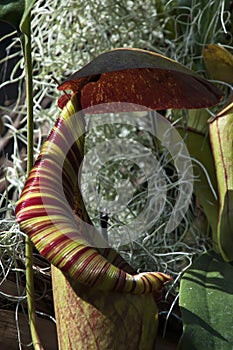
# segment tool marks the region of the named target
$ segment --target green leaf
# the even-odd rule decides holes
[[[224,259],[227,261],[232,261],[233,259],[233,190],[227,190],[225,194],[221,210],[220,220],[219,221],[219,225],[218,236],[220,249]]]
[[[21,32],[27,34],[25,35],[30,35],[30,31],[28,23],[28,17],[30,14],[30,12],[34,4],[35,0],[25,0],[25,6],[22,18],[20,24],[20,28]]]
[[[194,185],[194,192],[200,203],[207,218],[212,230],[213,244],[216,242],[217,236],[218,215],[219,207],[217,195],[217,185],[215,173],[214,161],[209,140],[204,134],[199,132],[194,129],[189,128],[187,129],[177,128],[178,131],[182,136],[185,140],[189,153],[192,158],[193,162],[193,170],[195,178]]]
[[[13,26],[19,31],[28,35],[28,29],[27,18],[30,12],[35,1],[36,0],[2,0],[0,6],[0,20],[5,21],[9,23]]]
[[[205,137],[208,132],[208,120],[210,116],[209,112],[205,109],[192,109],[187,111],[187,127],[188,127],[195,130],[193,131],[196,131],[203,134],[204,138]]]
[[[232,97],[231,97],[228,105],[221,110],[216,117],[210,123],[209,128],[211,141],[215,163],[217,178],[220,206],[219,213],[218,238],[219,248],[225,261],[233,261],[233,106]]]
[[[203,50],[203,57],[207,71],[210,77],[214,79],[230,83],[233,83],[233,55],[227,50],[223,47],[219,45],[213,44],[208,44]]]
[[[20,22],[24,12],[24,0],[2,0],[0,6],[0,20],[8,22],[18,30],[19,30],[19,28]]]
[[[180,304],[184,325],[183,332],[178,349],[181,350],[198,350],[202,349],[209,350],[233,350],[233,315],[232,311],[233,299],[233,267],[231,264],[224,262],[220,255],[212,252],[207,252],[200,257],[184,275],[181,282],[180,297]]]

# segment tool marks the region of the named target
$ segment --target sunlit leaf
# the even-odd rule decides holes
[[[226,261],[233,261],[233,107],[232,96],[227,104],[210,123],[209,127],[210,129],[210,135],[215,163],[217,178],[220,206],[219,216],[218,237],[219,246],[223,256]]]
[[[210,44],[206,46],[205,46],[203,50],[203,57],[207,71],[209,75],[211,78],[229,83],[233,83],[233,55],[227,50],[223,47],[219,45],[214,44]]]
[[[120,48],[101,54],[84,67],[67,78],[59,87],[60,90],[71,90],[76,92],[81,91],[81,102],[82,108],[109,102],[127,102],[145,106],[153,109],[176,108],[201,108],[213,105],[219,102],[222,96],[221,91],[195,73],[178,63],[161,55],[152,52],[136,49],[124,48]]]
[[[184,275],[181,282],[180,295],[180,304],[184,325],[183,334],[178,349],[181,350],[197,350],[201,349],[210,350],[231,350],[233,347],[233,315],[232,311],[233,297],[233,266],[223,261],[220,255],[210,252],[202,255]]]

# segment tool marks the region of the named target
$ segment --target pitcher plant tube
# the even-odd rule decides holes
[[[172,108],[202,108],[217,104],[223,95],[216,87],[185,67],[170,59],[154,53],[137,49],[120,48],[104,53],[65,80],[58,89],[72,91],[60,98],[59,105],[62,109],[61,113],[47,139],[27,180],[16,208],[16,217],[23,231],[29,236],[39,252],[66,275],[70,278],[92,288],[96,288],[107,291],[116,291],[137,294],[142,294],[154,292],[159,294],[166,283],[171,280],[170,276],[161,272],[147,272],[135,274],[127,272],[128,266],[111,248],[101,249],[95,248],[91,242],[92,238],[89,232],[85,232],[85,237],[82,231],[86,229],[85,222],[91,225],[91,221],[85,209],[80,189],[78,176],[84,155],[85,123],[85,110],[94,106],[98,112],[105,111],[110,102],[124,102],[136,104],[139,110],[147,108],[157,110]]]

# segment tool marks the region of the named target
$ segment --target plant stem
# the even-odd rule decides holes
[[[31,16],[30,11],[25,22],[27,26],[27,35],[23,33],[22,42],[25,64],[26,95],[27,115],[27,174],[28,176],[33,165],[33,93],[32,70],[31,41]],[[32,242],[28,236],[25,243],[26,267],[26,289],[28,309],[29,321],[31,335],[34,349],[37,350],[43,350],[37,331],[36,324],[35,304],[34,293],[33,258],[33,249]]]

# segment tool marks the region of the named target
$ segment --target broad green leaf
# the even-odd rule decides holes
[[[127,350],[154,350],[158,324],[158,314],[156,304],[152,295],[147,295],[139,296],[113,292],[105,293],[78,284],[73,288],[61,271],[52,266],[53,292],[58,335],[59,349],[74,350],[82,350],[86,349],[97,350],[108,350],[112,349]]]
[[[205,46],[203,50],[203,57],[207,71],[209,75],[212,79],[214,79],[230,83],[233,83],[233,55],[227,50],[223,47],[219,45],[214,44],[210,44],[206,46]]]
[[[207,252],[197,259],[190,269],[184,275],[181,282],[180,295],[180,305],[183,318],[183,334],[180,341],[178,349],[181,350],[233,350],[233,315],[232,311],[233,299],[233,266],[222,259],[220,255],[212,252]]]
[[[201,205],[210,225],[212,230],[213,241],[214,246],[217,238],[218,212],[219,208],[217,194],[217,185],[215,173],[214,162],[209,140],[205,135],[193,129],[189,128],[185,130],[181,128],[177,128],[178,132],[183,136],[181,137],[185,139],[188,150],[193,162],[193,170],[195,178],[194,185],[194,191],[197,198]]]
[[[220,204],[218,232],[218,241],[220,249],[224,259],[227,261],[233,261],[233,102],[230,100],[229,104],[220,111],[214,120],[211,121],[209,125],[211,141],[216,170]]]
[[[24,7],[25,1],[23,0],[2,0],[0,6],[0,20],[8,22],[18,30],[19,30],[19,28],[20,22],[24,12]]]

